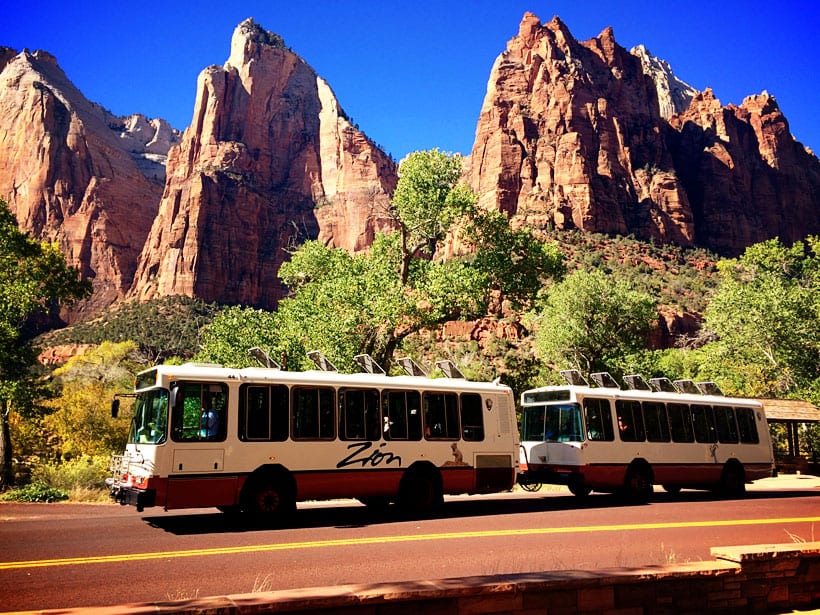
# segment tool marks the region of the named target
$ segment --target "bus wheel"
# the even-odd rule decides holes
[[[745,474],[742,465],[738,462],[734,463],[730,462],[725,465],[721,475],[720,489],[723,495],[730,497],[742,497],[745,492]]]
[[[647,502],[653,492],[651,470],[645,463],[633,463],[627,471],[625,478],[623,491],[624,495],[630,502],[643,504]]]
[[[585,483],[583,479],[577,478],[578,479],[572,478],[568,481],[568,487],[571,493],[577,497],[582,498],[588,496],[592,492],[592,488]]]
[[[261,476],[250,480],[243,490],[243,510],[259,521],[270,522],[279,522],[284,520],[295,511],[295,498],[292,490],[282,478]]]
[[[411,469],[402,478],[399,488],[399,506],[405,513],[415,516],[428,514],[443,503],[443,494],[440,480],[437,480],[432,470]]]

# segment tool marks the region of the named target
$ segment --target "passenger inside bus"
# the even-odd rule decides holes
[[[216,437],[219,433],[219,415],[215,409],[210,408],[208,409],[203,409],[201,417],[201,437]]]

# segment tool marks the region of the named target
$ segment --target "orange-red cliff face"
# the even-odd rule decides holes
[[[222,303],[274,307],[284,291],[276,274],[289,249],[310,238],[355,252],[370,246],[397,180],[396,164],[347,120],[328,84],[278,38],[249,20],[237,26],[226,65],[206,68],[200,75],[192,123],[181,137],[161,120],[116,117],[82,97],[48,53],[0,49],[0,195],[7,199],[22,228],[38,238],[57,241],[69,259],[94,285],[94,295],[67,315],[71,319],[87,316],[125,297],[144,299],[180,293]],[[509,212],[516,225],[627,234],[663,242],[704,246],[732,256],[757,241],[776,236],[787,242],[820,232],[820,162],[793,139],[775,100],[765,93],[725,107],[708,91],[696,93],[644,50],[634,55],[617,44],[610,28],[587,42],[577,42],[557,17],[546,24],[526,13],[515,36],[493,65],[467,172],[483,206]]]
[[[299,57],[285,48],[281,41],[249,20],[235,29],[230,57],[224,67],[210,67],[200,74],[192,125],[185,131],[181,144],[169,153],[167,180],[159,211],[140,259],[131,295],[142,300],[179,293],[212,301],[272,307],[284,293],[277,272],[290,249],[309,238],[354,251],[366,248],[372,241],[397,179],[394,163],[345,119],[329,86]]]
[[[138,256],[156,214],[164,170],[161,165],[146,160],[145,172],[141,171],[136,158],[130,152],[137,147],[137,139],[109,127],[115,118],[100,107],[91,103],[72,85],[51,55],[42,51],[18,53],[5,47],[0,53],[0,194],[9,204],[21,228],[39,239],[57,242],[69,262],[93,283],[93,296],[64,315],[70,320],[89,315],[122,297],[132,282]]]
[[[708,91],[695,97],[687,111],[666,119],[660,114],[656,84],[645,74],[639,58],[618,45],[610,28],[589,41],[577,42],[557,17],[545,25],[529,12],[522,20],[519,31],[494,64],[477,127],[471,162],[471,183],[484,206],[508,212],[518,224],[540,228],[578,228],[585,231],[636,235],[646,239],[707,247],[725,254],[736,254],[755,241],[778,235],[787,242],[820,230],[820,163],[794,140],[774,100],[767,95],[747,99],[740,107],[722,108]]]

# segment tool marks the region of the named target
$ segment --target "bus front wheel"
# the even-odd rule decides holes
[[[268,522],[281,522],[295,512],[295,498],[292,490],[282,478],[261,476],[251,480],[245,487],[243,498],[243,510],[258,520]]]
[[[571,493],[577,497],[582,498],[588,496],[592,492],[592,488],[585,483],[583,479],[579,478],[571,478],[568,482],[568,487]]]
[[[653,491],[651,469],[643,463],[633,463],[628,469],[624,481],[623,494],[630,502],[642,504],[647,503]]]

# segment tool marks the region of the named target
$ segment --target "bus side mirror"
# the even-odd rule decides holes
[[[120,404],[120,400],[118,398],[114,398],[112,401],[111,406],[111,414],[112,418],[117,418],[118,416]]]
[[[171,386],[170,392],[169,407],[173,409],[176,408],[178,394],[179,392],[179,386]]]

